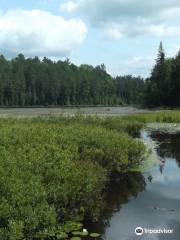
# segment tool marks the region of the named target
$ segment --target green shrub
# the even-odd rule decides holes
[[[87,119],[67,119],[49,120],[50,121],[37,119],[31,120],[11,120],[13,119],[0,120],[0,239],[6,240],[13,239],[11,240],[26,238],[32,239],[38,232],[50,236],[58,228],[58,224],[62,225],[65,221],[69,220],[80,221],[87,215],[92,219],[97,220],[103,208],[103,193],[110,176],[114,171],[119,172],[125,172],[130,170],[136,165],[141,163],[145,149],[144,145],[139,141],[134,139],[127,134],[128,131],[124,124],[120,130],[117,119],[110,127],[103,119]],[[64,233],[60,231],[59,236]]]

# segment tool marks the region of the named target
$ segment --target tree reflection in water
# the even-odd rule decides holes
[[[144,176],[140,173],[127,173],[125,174],[113,176],[111,181],[106,191],[104,201],[105,206],[103,214],[99,222],[94,224],[92,223],[86,222],[86,227],[88,224],[88,229],[99,232],[99,233],[103,234],[107,226],[108,227],[109,226],[109,222],[114,213],[120,211],[122,205],[128,202],[133,198],[136,198],[139,192],[141,192],[145,190],[146,184]]]
[[[110,239],[119,240],[119,234],[124,239],[135,239],[134,230],[138,220],[141,226],[165,226],[174,229],[175,233],[172,235],[167,236],[167,239],[178,240],[180,239],[179,223],[180,221],[180,209],[179,204],[180,194],[179,190],[180,182],[179,167],[180,169],[180,133],[176,134],[170,134],[152,131],[149,136],[157,143],[156,152],[161,159],[161,163],[154,166],[147,172],[143,174],[139,173],[128,173],[114,176],[105,194],[105,209],[102,217],[99,222],[93,225],[88,225],[92,230],[103,234],[103,239]],[[147,240],[154,239],[164,239],[164,235],[160,236],[151,236],[154,238],[149,238],[149,236],[142,238]]]
[[[165,158],[171,158],[176,159],[176,161],[179,167],[180,167],[180,145],[179,141],[180,137],[180,133],[174,134],[170,134],[158,132],[155,131],[151,133],[151,138],[158,143],[158,147],[157,151],[158,155],[162,158],[162,163],[164,163]],[[163,168],[163,164],[160,166]],[[161,169],[162,172],[164,170],[162,169]]]

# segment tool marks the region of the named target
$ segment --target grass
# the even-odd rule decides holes
[[[123,117],[124,120],[133,121],[131,122],[137,121],[139,123],[143,123],[143,124],[156,122],[163,123],[180,123],[180,110],[168,110],[164,111],[156,112],[149,113],[137,114],[129,116],[127,116]]]

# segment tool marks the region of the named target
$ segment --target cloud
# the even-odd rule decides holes
[[[107,24],[104,28],[104,32],[106,37],[111,40],[116,40],[120,39],[123,35],[123,26],[120,26],[116,24],[110,23],[112,24]]]
[[[165,9],[162,11],[161,12],[159,17],[163,19],[163,20],[167,20],[178,19],[180,18],[180,7],[171,7],[173,8]]]
[[[61,5],[60,4],[60,9],[61,11],[65,11],[70,13],[76,11],[78,9],[79,5],[78,3],[72,1],[68,1],[70,2],[64,3]]]
[[[91,22],[92,26],[103,29],[106,36],[111,39],[118,39],[124,36],[132,37],[141,35],[162,36],[173,36],[180,35],[180,28],[178,23],[178,19],[180,22],[180,0],[160,0],[156,1],[132,0],[90,0],[77,0],[75,1],[71,1],[66,3],[64,9],[70,13],[77,13],[87,19]]]
[[[138,76],[140,72],[143,77],[147,77],[148,76],[150,71],[151,71],[153,64],[154,66],[155,61],[153,56],[135,56],[133,57],[125,59],[122,63],[126,75],[129,71],[132,75],[134,75]]]
[[[21,52],[22,53],[29,56],[39,55],[40,56],[67,56],[77,47],[83,42],[86,36],[87,30],[85,25],[82,20],[74,19],[66,20],[60,16],[54,15],[50,12],[38,10],[24,10],[21,9],[17,10],[10,10],[6,12],[0,12],[0,48],[9,55],[13,55]]]

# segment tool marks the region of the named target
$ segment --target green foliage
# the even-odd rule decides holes
[[[139,77],[133,77],[130,75],[126,75],[128,76],[120,76],[116,77],[115,82],[116,80],[116,89],[117,95],[121,100],[122,98],[123,103],[130,104],[142,104],[144,100],[145,88],[145,83],[143,79]]]
[[[77,236],[77,235],[80,236],[88,236],[88,232],[84,232],[76,231],[77,232],[72,232],[72,235]]]
[[[157,122],[162,123],[180,123],[180,111],[178,110],[166,110],[162,111],[158,111],[150,113],[138,114],[130,116],[124,117],[123,118],[125,121],[138,122],[142,124],[149,123]]]
[[[91,232],[90,237],[95,238],[97,238],[101,235],[97,233],[92,233]]]
[[[25,59],[24,55],[20,54],[14,59],[10,60],[5,59],[1,54],[0,59],[0,106],[55,106],[59,105],[64,106],[83,106],[106,105],[112,106],[130,104],[139,104],[151,107],[168,106],[176,107],[180,105],[180,56],[180,52],[173,58],[166,58],[162,43],[161,41],[156,61],[149,78],[143,79],[140,77],[134,77],[130,75],[113,77],[107,73],[104,64],[95,67],[84,64],[79,67],[73,64],[68,60],[55,62],[49,59],[45,58],[41,61],[38,57]]]
[[[129,121],[125,128],[125,121],[120,120],[118,124],[122,124],[122,129],[117,125],[118,120],[112,120],[112,124],[108,125],[106,120],[94,118],[84,119],[80,116],[74,118],[45,120],[39,119],[30,120],[0,119],[0,238],[4,240],[12,239],[12,240],[25,238],[31,239],[35,236],[41,238],[47,238],[54,237],[61,239],[71,232],[78,231],[84,236],[81,230],[83,225],[71,222],[72,220],[76,222],[82,221],[87,216],[93,220],[98,220],[104,206],[103,197],[104,190],[113,172],[125,172],[130,170],[135,166],[143,161],[143,156],[145,149],[144,145],[139,141],[134,139],[127,134],[129,127]]]
[[[180,51],[175,58],[165,58],[165,54],[163,48],[162,43],[160,43],[157,60],[150,77],[146,82],[146,87],[145,102],[147,106],[153,106],[151,107],[162,106],[168,106],[175,107],[180,106],[180,97],[179,93],[180,89],[180,83],[179,79],[180,75]]]
[[[77,231],[81,229],[82,229],[83,225],[83,224],[78,222],[66,221],[64,225],[63,226],[63,230],[67,233],[74,232],[72,231]]]
[[[82,229],[82,224],[77,222],[69,221],[67,222],[66,222],[62,225],[55,228],[55,227],[51,229],[46,229],[43,231],[36,233],[35,238],[36,239],[52,239],[56,240],[63,239],[69,240],[70,239],[87,239],[89,240],[89,237],[95,237],[99,239],[100,235],[101,234],[95,233],[95,235],[90,233],[85,229]],[[73,231],[74,228],[78,228],[79,231]]]
[[[19,54],[15,59],[10,60],[6,60],[4,56],[0,56],[0,106],[26,106],[43,105],[41,106],[56,105],[121,105],[124,103],[139,102],[140,95],[144,86],[143,80],[138,78],[134,78],[130,76],[126,77],[118,78],[117,79],[112,77],[108,74],[104,65],[93,67],[89,65],[82,65],[79,67],[73,64],[69,60],[53,62],[49,59],[45,58],[41,61],[38,57],[25,59],[23,55]]]

